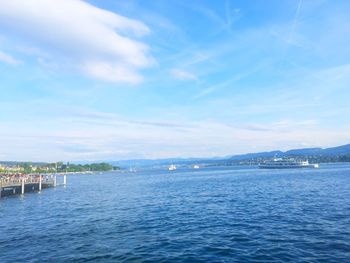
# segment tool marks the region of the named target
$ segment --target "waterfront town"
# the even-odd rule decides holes
[[[68,162],[67,163],[59,162],[52,163],[48,163],[16,162],[0,162],[0,174],[23,174],[21,173],[27,174],[38,173],[42,174],[51,173],[62,173],[77,172],[100,171],[104,171],[119,170],[119,167],[106,163],[99,163],[83,164],[85,165],[79,164],[72,164]]]
[[[57,175],[62,175],[63,185],[66,185],[66,174],[71,173],[81,173],[101,171],[105,171],[118,170],[119,168],[106,163],[97,163],[81,165],[82,164],[72,164],[60,162],[52,163],[10,162],[0,162],[0,197],[9,195],[22,194],[26,192],[31,192],[36,191],[40,192],[43,188],[54,187],[57,185]]]

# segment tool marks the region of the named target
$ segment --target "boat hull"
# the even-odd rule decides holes
[[[293,169],[310,168],[308,169],[318,168],[318,165],[314,164],[311,164],[307,165],[259,165],[259,168],[262,169]]]

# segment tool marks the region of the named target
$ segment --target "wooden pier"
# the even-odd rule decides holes
[[[29,192],[41,192],[43,189],[57,186],[57,175],[29,175],[9,176],[0,174],[0,198],[7,196],[19,194],[23,195]],[[63,175],[63,182],[64,183],[60,184],[65,186],[67,181],[66,179],[66,175]]]

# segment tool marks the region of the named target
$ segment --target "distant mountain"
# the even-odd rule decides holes
[[[328,148],[323,150],[323,154],[328,155],[346,155],[350,154],[350,144],[345,145],[336,147]]]
[[[321,148],[305,148],[303,149],[296,149],[290,150],[285,152],[284,155],[291,155],[289,156],[298,155],[319,155],[324,150]]]
[[[155,166],[153,167],[160,166],[167,166],[171,164],[175,164],[177,165],[184,164],[182,165],[191,164],[195,164],[199,163],[208,162],[208,160],[218,160],[215,158],[211,159],[199,158],[169,158],[167,159],[140,159],[128,160],[112,161],[108,162],[110,163],[117,166],[124,167],[144,167]]]
[[[264,152],[258,153],[253,153],[233,156],[229,159],[233,161],[244,160],[263,158],[282,157],[294,156],[305,157],[313,156],[324,157],[330,157],[350,155],[350,144],[329,148],[311,148],[295,149],[289,150],[285,152],[279,151]]]
[[[283,152],[278,150],[274,151],[266,152],[251,153],[231,156],[232,157],[199,158],[179,158],[157,159],[137,159],[131,160],[109,161],[103,160],[115,166],[118,166],[124,168],[147,167],[163,167],[171,164],[189,166],[194,164],[215,165],[229,165],[237,163],[254,163],[266,159],[270,159],[274,157],[307,157],[309,160],[326,162],[333,161],[341,161],[342,159],[337,157],[344,156],[350,157],[350,144],[329,148],[310,148],[294,149]]]
[[[251,159],[264,158],[272,158],[276,156],[277,157],[281,157],[285,154],[281,151],[273,151],[269,152],[251,153],[245,154],[232,156],[232,157],[228,159],[236,161]]]

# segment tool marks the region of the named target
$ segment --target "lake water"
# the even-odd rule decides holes
[[[93,175],[72,175],[68,177],[68,184],[66,188],[45,189],[42,193],[31,193],[24,196],[7,197],[0,200],[0,262],[190,262],[350,262],[350,165],[338,164],[336,165],[321,165],[320,169],[290,170],[263,170],[248,168],[240,169],[232,167],[169,171],[146,171],[134,173],[109,173]]]

